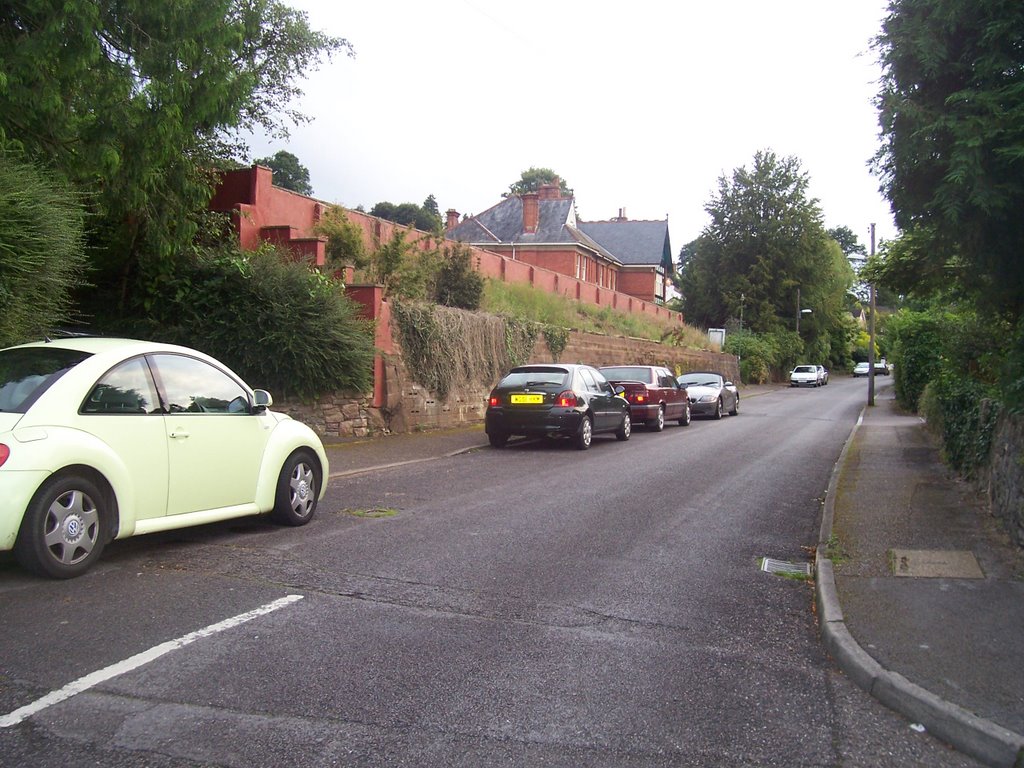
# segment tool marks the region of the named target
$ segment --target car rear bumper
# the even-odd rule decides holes
[[[46,471],[0,471],[0,551],[13,549],[25,511],[35,492],[48,475]]]
[[[578,431],[583,413],[571,408],[554,408],[544,411],[514,411],[504,408],[488,409],[485,418],[485,432],[489,435],[514,435],[537,436],[552,434],[573,435]]]
[[[630,404],[630,418],[633,423],[644,423],[657,420],[657,416],[661,408],[660,404],[652,404],[642,405]]]

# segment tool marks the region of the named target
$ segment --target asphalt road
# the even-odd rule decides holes
[[[313,524],[291,531],[252,519],[116,542],[92,572],[71,582],[43,582],[24,575],[8,560],[0,561],[0,766],[707,766],[976,766],[877,703],[840,674],[819,640],[811,584],[759,571],[760,557],[809,563],[829,475],[866,398],[865,380],[836,379],[824,389],[783,389],[741,402],[741,415],[648,433],[638,428],[628,443],[600,435],[586,453],[560,441],[521,443],[345,479],[333,485]],[[33,708],[19,722],[3,725],[21,707]]]

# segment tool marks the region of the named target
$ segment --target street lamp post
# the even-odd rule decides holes
[[[800,332],[800,319],[803,314],[811,314],[812,310],[808,308],[801,308],[800,293],[800,289],[798,286],[797,291],[797,307],[795,329],[798,336]]]

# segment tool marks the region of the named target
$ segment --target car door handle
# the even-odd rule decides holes
[[[174,430],[168,435],[172,439],[185,439],[190,437],[190,433],[184,430]]]

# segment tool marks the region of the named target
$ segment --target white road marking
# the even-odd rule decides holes
[[[0,728],[10,727],[51,706],[113,678],[142,666],[170,652],[181,648],[198,640],[230,629],[284,607],[302,599],[303,595],[289,595],[252,610],[158,645],[124,660],[82,677],[57,690],[50,693],[31,703],[0,717]]]

